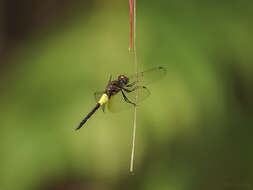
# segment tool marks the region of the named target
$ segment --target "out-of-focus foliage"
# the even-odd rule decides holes
[[[97,0],[88,12],[76,14],[65,23],[61,20],[56,21],[53,27],[43,27],[36,31],[25,41],[21,41],[9,57],[4,70],[0,72],[0,189],[7,190],[51,189],[143,189],[147,190],[160,189],[188,190],[205,189],[252,189],[253,173],[252,163],[253,157],[252,141],[253,91],[253,48],[252,1],[204,1],[192,0],[187,2],[162,0],[156,1],[137,1],[137,49],[139,69],[143,70],[157,66],[165,66],[168,71],[165,79],[148,86],[152,94],[138,109],[136,153],[135,161],[136,173],[133,177],[128,173],[129,167],[133,120],[133,109],[115,114],[97,112],[79,132],[74,129],[95,104],[93,95],[95,91],[104,89],[110,74],[134,73],[133,56],[128,54],[129,24],[128,1],[107,1]]]

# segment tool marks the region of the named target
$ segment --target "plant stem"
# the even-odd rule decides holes
[[[136,0],[132,0],[134,1],[133,9],[134,7],[134,43],[133,41],[134,47],[134,60],[136,76],[136,87],[137,85],[136,91],[136,106],[135,104],[134,111],[134,120],[133,133],[132,146],[131,159],[130,168],[130,172],[133,173],[134,171],[134,161],[135,145],[136,129],[137,114],[137,110],[138,100],[138,66],[137,62],[136,45]]]

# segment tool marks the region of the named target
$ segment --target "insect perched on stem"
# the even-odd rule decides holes
[[[101,92],[95,92],[95,98],[97,102],[96,106],[92,109],[90,113],[83,119],[76,129],[76,130],[80,129],[95,112],[101,107],[102,107],[103,112],[107,103],[108,105],[108,109],[112,112],[116,112],[122,110],[126,104],[130,105],[135,106],[134,100],[135,100],[136,89],[138,88],[138,102],[140,102],[147,98],[150,94],[148,88],[143,84],[148,84],[161,78],[166,75],[166,69],[163,67],[158,67],[151,69],[138,73],[138,87],[136,84],[135,77],[136,75],[127,76],[125,75],[119,75],[117,80],[113,80],[111,75],[109,81],[105,90]]]

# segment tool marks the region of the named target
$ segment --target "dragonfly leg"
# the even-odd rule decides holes
[[[122,89],[126,92],[129,93],[134,91],[138,88],[136,87],[132,89],[120,88]],[[138,86],[139,90],[141,88],[147,89],[147,87],[143,86]]]
[[[120,89],[122,89],[126,92],[129,93],[135,90],[135,88],[131,90],[123,87]]]
[[[124,88],[122,87],[123,90],[128,93],[135,91],[137,87],[132,88],[134,89],[130,89]],[[144,86],[139,86],[140,89],[140,87],[143,88],[147,88]]]
[[[136,106],[136,104],[130,101],[126,96],[122,90],[121,91],[121,92],[125,101],[128,103],[132,104],[132,105]]]
[[[127,87],[131,87],[137,83],[135,81],[131,83],[127,85],[125,86]]]

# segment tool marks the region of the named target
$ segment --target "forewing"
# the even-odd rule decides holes
[[[126,109],[133,108],[133,104],[131,104],[125,101],[123,96],[122,93],[123,92],[118,92],[117,94],[111,97],[108,103],[108,110],[112,112],[118,112]],[[138,89],[138,104],[142,102],[144,100],[150,95],[150,91],[145,87],[143,86],[139,86]],[[123,90],[124,93],[128,100],[132,102],[133,103],[135,103],[136,97],[136,88],[137,90],[136,86],[134,89],[128,88],[126,89],[131,90],[133,91],[131,92],[127,92]]]
[[[138,73],[138,86],[146,85],[157,81],[161,79],[165,76],[166,76],[167,70],[163,67],[157,67],[147,70]],[[129,84],[131,84],[135,83],[136,79],[136,75],[134,74],[129,76]]]

